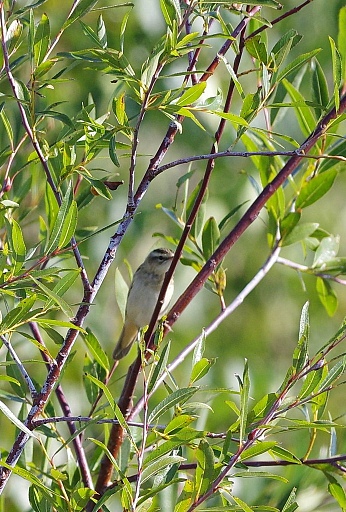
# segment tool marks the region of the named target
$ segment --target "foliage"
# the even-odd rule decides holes
[[[253,382],[247,353],[241,375],[236,376],[237,388],[209,386],[214,370],[224,368],[223,358],[207,357],[207,343],[214,332],[231,339],[227,320],[279,265],[315,280],[315,295],[331,318],[338,310],[337,285],[345,286],[346,259],[338,253],[343,240],[323,223],[323,204],[344,185],[346,84],[345,6],[339,12],[339,35],[329,38],[329,67],[325,67],[320,48],[299,49],[302,38],[294,24],[316,9],[319,0],[293,3],[268,0],[242,3],[164,0],[153,2],[160,22],[136,51],[134,37],[142,21],[135,18],[139,4],[129,2],[112,5],[100,0],[75,0],[69,12],[61,14],[61,6],[40,0],[27,6],[18,1],[0,2],[2,55],[0,104],[1,240],[0,267],[2,364],[1,419],[3,427],[0,490],[15,510],[95,511],[101,509],[191,511],[195,509],[294,511],[305,488],[301,474],[319,484],[327,510],[346,510],[344,412],[334,414],[329,404],[339,391],[345,372],[345,322],[328,338],[323,333],[318,347],[311,345],[308,301],[302,307],[298,336],[290,363],[260,395]],[[118,250],[136,242],[127,231],[133,226],[143,233],[142,241],[152,234],[176,251],[161,291],[160,300],[179,261],[194,275],[163,321],[158,323],[159,301],[150,323],[141,334],[138,354],[130,368],[110,362],[99,323],[92,315],[103,308],[99,300]],[[261,232],[261,250],[252,230],[250,245],[256,271],[231,298],[227,254],[236,250],[254,223]],[[177,355],[170,340],[178,336],[170,330],[190,303],[192,308],[205,287],[204,304],[217,304],[219,309],[190,317],[195,335],[185,334],[181,352]],[[124,311],[128,284],[118,268],[115,279],[119,310]],[[6,483],[12,479],[29,485],[24,506]],[[138,215],[148,197],[155,205],[150,222],[144,224]],[[110,103],[104,106],[96,83],[113,84]],[[229,167],[248,158],[252,167],[237,176]],[[74,89],[91,88],[87,101],[74,97]],[[246,482],[250,478],[258,482],[259,496],[255,496]],[[104,305],[108,318],[114,316],[112,298]],[[100,254],[105,230],[115,230]],[[179,159],[168,158],[170,148],[178,147]],[[269,286],[265,294],[272,307],[276,303]],[[185,372],[177,379],[172,373],[182,365]],[[69,388],[70,374],[80,380]],[[300,247],[304,262],[291,249]],[[127,372],[124,384],[120,383],[123,367]],[[249,189],[238,183],[245,176]],[[259,482],[270,481],[270,491]],[[212,92],[211,78],[219,85]],[[195,153],[188,157],[188,142]],[[223,164],[223,177],[215,177]],[[283,319],[286,314],[284,303],[280,309]],[[277,321],[273,308],[270,323]],[[279,287],[287,274],[280,274]],[[291,29],[282,29],[288,19]],[[220,203],[228,209],[220,214]]]

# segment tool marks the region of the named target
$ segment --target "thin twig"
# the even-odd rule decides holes
[[[161,166],[156,170],[156,174],[160,174],[168,169],[195,161],[208,160],[212,158],[236,157],[247,158],[255,156],[271,157],[276,156],[281,156],[292,157],[297,155],[297,154],[303,158],[319,160],[324,159],[337,160],[341,162],[346,162],[346,157],[339,155],[332,155],[324,154],[314,155],[301,153],[297,150],[289,151],[248,151],[233,151],[227,150],[220,152],[197,155],[179,159],[168,163]]]
[[[16,353],[12,346],[11,342],[3,335],[0,336],[0,337],[4,345],[5,345],[9,352],[12,358],[15,362],[28,387],[30,394],[32,398],[35,398],[37,394],[37,391],[31,379],[22,363]]]

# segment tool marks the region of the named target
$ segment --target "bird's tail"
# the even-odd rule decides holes
[[[126,320],[118,341],[116,346],[113,352],[113,359],[119,360],[126,356],[130,350],[133,343],[135,341],[138,334],[138,327]]]

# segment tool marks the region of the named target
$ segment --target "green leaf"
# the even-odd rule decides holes
[[[346,80],[346,6],[343,6],[339,11],[339,15],[338,22],[339,20],[338,31],[338,48],[341,56],[343,75],[342,80],[345,84]]]
[[[64,293],[70,289],[80,274],[80,270],[76,270],[72,270],[67,273],[64,277],[60,278],[55,286],[54,285],[53,291],[57,296],[61,297]],[[52,299],[45,304],[45,308],[47,309],[51,307],[53,303]],[[39,278],[40,276],[32,273],[33,277]]]
[[[319,225],[318,223],[298,223],[286,237],[282,244],[283,246],[287,246],[301,241],[307,238],[315,232]]]
[[[307,53],[303,54],[298,57],[295,59],[275,77],[275,81],[277,82],[281,82],[284,78],[294,71],[298,70],[300,68],[307,62],[310,60],[322,50],[319,48]],[[274,81],[274,76],[273,79]]]
[[[38,26],[35,33],[34,42],[34,56],[35,62],[37,66],[42,62],[45,57],[50,44],[50,25],[49,20],[45,12],[42,16]]]
[[[65,30],[66,28],[89,12],[96,4],[98,0],[78,0],[80,1],[76,2],[76,8],[72,9],[67,19],[63,25],[61,29],[61,30]]]
[[[67,214],[63,222],[58,244],[58,248],[62,248],[69,243],[74,235],[77,224],[78,216],[78,209],[76,201],[73,200],[67,212]]]
[[[206,86],[206,82],[201,82],[187,89],[178,99],[175,103],[176,105],[181,106],[188,106],[198,100],[205,90]]]
[[[298,509],[298,506],[296,502],[295,503],[297,489],[295,488],[293,488],[281,511],[282,512],[293,512]]]
[[[312,266],[314,268],[324,271],[326,266],[330,260],[334,260],[337,254],[339,249],[340,237],[331,235],[322,239],[315,253],[314,260]]]
[[[328,373],[320,384],[319,389],[319,390],[323,390],[334,384],[334,383],[339,377],[341,375],[344,373],[346,364],[346,356],[344,356],[341,360],[328,371]]]
[[[35,437],[36,439],[36,435],[24,425],[10,409],[0,400],[0,411],[18,428],[29,436],[31,437]]]
[[[190,380],[190,384],[192,384],[206,375],[209,371],[211,367],[215,364],[216,360],[217,359],[209,359],[203,358],[197,362],[194,366],[192,370]]]
[[[116,136],[117,135],[113,134],[110,139],[109,144],[109,154],[112,161],[116,167],[120,167],[120,165],[116,152]]]
[[[193,224],[191,231],[191,235],[196,239],[199,235],[202,229],[204,224],[204,220],[206,209],[206,204],[208,197],[208,191],[207,189],[202,200]],[[193,209],[202,185],[202,181],[200,181],[193,191],[188,199],[186,209],[186,219],[189,219],[191,213]]]
[[[51,290],[40,281],[31,275],[30,276],[33,281],[50,300],[46,301],[45,310],[47,310],[50,304],[53,303],[57,304],[61,310],[68,318],[72,318],[74,316],[71,308],[67,302],[58,295],[55,291]]]
[[[261,62],[265,64],[267,64],[267,53],[265,44],[261,41],[261,37],[262,36],[259,35],[249,38],[246,39],[245,44],[246,48],[250,55]]]
[[[332,60],[333,75],[334,91],[334,98],[336,111],[340,110],[339,109],[340,103],[340,96],[339,89],[341,84],[342,74],[342,59],[334,40],[329,35],[329,41],[331,46]]]
[[[215,479],[216,473],[214,466],[214,454],[212,449],[209,444],[206,440],[201,440],[201,441],[195,453],[197,461],[197,466],[195,472],[195,501],[209,489],[214,479]]]
[[[316,58],[314,61],[314,67],[312,77],[312,85],[313,99],[315,102],[323,107],[327,107],[329,100],[328,84],[322,68],[318,60]],[[320,108],[315,108],[316,116],[318,119],[322,114],[323,110]]]
[[[187,460],[183,457],[175,455],[167,455],[155,460],[150,464],[145,467],[142,472],[142,479],[141,477],[142,484],[154,476],[158,473],[170,467],[175,464],[179,464]]]
[[[325,195],[331,188],[335,180],[338,173],[335,169],[330,169],[330,170],[316,176],[304,184],[300,192],[296,202],[296,209],[298,210],[309,206]]]
[[[115,414],[116,404],[112,395],[107,386],[97,378],[90,374],[86,374],[85,377],[95,384],[98,388],[102,390],[104,394],[107,399],[109,404],[111,407],[114,414]]]
[[[87,329],[87,334],[83,336],[83,338],[89,350],[94,358],[100,365],[103,368],[108,372],[109,370],[109,361],[107,356],[96,337],[88,327]]]
[[[178,0],[160,0],[160,7],[164,18],[166,23],[170,27],[172,27],[174,20],[179,26],[182,20],[182,16],[180,4]]]
[[[247,449],[242,452],[241,457],[241,461],[258,456],[259,455],[273,449],[277,444],[277,442],[273,441],[262,441],[256,443],[249,448]]]
[[[303,134],[307,136],[311,134],[315,128],[316,122],[314,116],[312,112],[312,108],[306,104],[304,96],[287,80],[283,79],[283,84],[292,100],[294,103],[294,108],[297,118],[298,122]]]
[[[64,196],[53,226],[51,234],[45,250],[46,254],[53,252],[59,247],[59,243],[62,237],[62,233],[65,232],[66,226],[65,219],[67,218],[72,202],[72,196],[73,192],[72,187],[72,182],[70,182],[67,189],[66,193]]]
[[[279,446],[275,446],[269,450],[269,453],[274,456],[277,456],[279,459],[286,460],[294,464],[301,464],[301,460],[294,455],[294,454],[290,452],[286,449]]]
[[[328,474],[326,475],[329,481],[328,490],[331,495],[336,500],[342,511],[346,511],[346,494],[344,489],[332,475]]]
[[[168,359],[170,350],[170,344],[171,346],[170,340],[165,346],[163,349],[157,362],[155,360],[155,367],[149,382],[148,385],[148,393],[150,393],[154,387],[157,381],[166,369]]]
[[[244,511],[245,512],[254,512],[253,508],[252,508],[248,505],[242,500],[238,497],[234,495],[232,495],[232,500],[236,503],[240,510]]]
[[[220,239],[220,232],[216,221],[214,217],[210,217],[206,222],[203,228],[202,236],[202,240],[203,254],[205,259],[208,260],[212,256],[216,249],[219,243]]]
[[[7,228],[9,235],[9,242],[13,264],[12,270],[11,274],[16,275],[22,270],[25,259],[26,253],[26,248],[21,228],[19,224],[12,218],[11,223],[5,218]]]
[[[310,328],[308,311],[309,305],[308,301],[303,306],[300,319],[299,334],[299,338],[297,346],[293,353],[293,366],[295,373],[299,373],[305,366],[307,362],[308,358],[308,348]]]
[[[204,330],[199,338],[197,343],[194,349],[192,360],[192,369],[196,364],[196,363],[202,359],[205,349],[205,334]]]
[[[316,281],[316,289],[319,298],[322,304],[326,310],[329,316],[333,316],[337,309],[338,305],[338,301],[337,297],[330,284],[327,280],[320,277],[318,277]]]
[[[97,21],[97,33],[98,39],[102,48],[107,48],[107,36],[105,24],[103,20],[102,14],[101,13]]]
[[[185,402],[197,392],[199,388],[197,387],[189,387],[187,388],[182,388],[172,392],[170,395],[163,400],[154,408],[149,417],[148,420],[149,423],[152,423],[174,406]]]
[[[323,370],[322,368],[318,368],[315,370],[311,370],[307,375],[304,381],[303,380],[303,384],[299,393],[299,399],[302,400],[309,396],[310,395],[319,387],[323,377]]]
[[[123,320],[124,322],[125,316],[125,312],[129,287],[118,268],[116,268],[115,273],[115,282],[114,280],[115,288],[115,295],[116,301],[120,311]]]
[[[301,217],[301,213],[299,212],[290,212],[281,220],[280,224],[281,244],[284,245],[285,240],[287,237],[292,231],[298,223]]]
[[[245,364],[241,383],[239,379],[240,385],[240,431],[239,435],[241,444],[244,441],[245,437],[248,415],[249,400],[250,384],[250,380],[249,373],[248,362],[249,361],[245,360]]]

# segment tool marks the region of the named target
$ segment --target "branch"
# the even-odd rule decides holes
[[[292,157],[298,155],[303,158],[320,160],[321,159],[328,159],[337,160],[342,162],[346,162],[346,157],[339,155],[330,155],[326,154],[312,155],[298,152],[300,150],[286,151],[255,151],[251,152],[243,151],[234,151],[226,150],[226,151],[192,156],[175,160],[159,167],[156,172],[159,174],[171,168],[189,163],[194,161],[198,161],[228,157],[238,157],[247,158],[255,156],[271,157],[274,156],[283,156]]]
[[[277,175],[265,187],[229,234],[221,243],[215,252],[172,307],[166,319],[166,330],[170,329],[177,320],[188,305],[204,285],[206,281],[215,269],[221,262],[240,237],[246,230],[256,219],[262,209],[270,198],[295,170],[303,158],[302,154],[307,153],[314,145],[326,132],[329,123],[344,112],[346,109],[346,94],[340,100],[339,110],[337,113],[335,107],[323,118],[316,128],[304,142],[294,156],[292,156]]]

